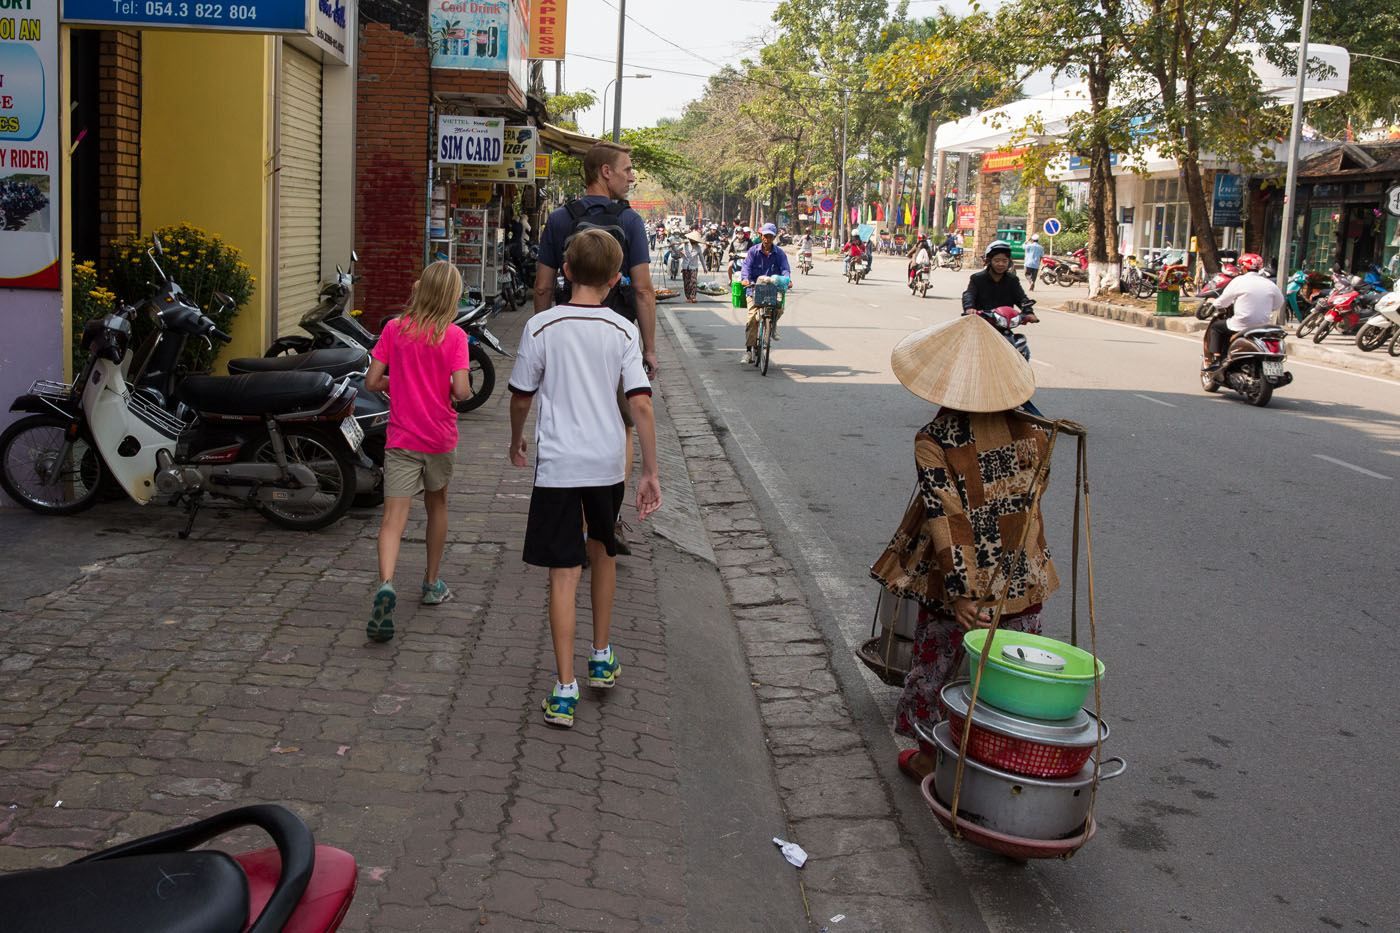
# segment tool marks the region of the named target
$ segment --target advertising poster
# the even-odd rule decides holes
[[[1024,161],[1024,156],[1029,149],[1025,147],[1017,147],[1009,150],[988,153],[983,156],[980,171],[984,173],[1003,172],[1022,168]]]
[[[1218,227],[1239,227],[1242,223],[1242,212],[1244,196],[1244,180],[1242,175],[1221,173],[1215,176],[1213,196],[1212,223]]]
[[[429,32],[433,46],[432,63],[433,68],[507,71],[510,66],[512,6],[511,0],[429,0]]]
[[[58,23],[55,3],[38,3],[30,9],[0,3],[0,287],[59,289],[59,180]]]
[[[535,170],[537,139],[536,128],[531,126],[506,126],[504,132],[504,142],[500,164],[488,166],[462,166],[457,171],[457,177],[461,180],[470,180],[503,183],[526,184],[535,182]]]
[[[503,117],[488,117],[444,115],[439,117],[438,124],[439,129],[437,153],[439,162],[466,165],[497,165],[502,161],[505,126]]]
[[[957,207],[956,221],[957,229],[962,230],[970,230],[976,228],[976,207],[972,204],[964,204]]]
[[[542,60],[562,60],[565,56],[567,8],[567,0],[534,0],[531,6],[530,58]]]

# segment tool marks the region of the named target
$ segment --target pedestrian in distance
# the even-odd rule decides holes
[[[1039,234],[1033,234],[1024,249],[1023,265],[1030,291],[1034,291],[1039,270],[1045,251],[1044,247],[1039,243]]]
[[[698,275],[701,264],[701,245],[703,238],[699,231],[692,231],[686,236],[681,261],[684,295],[689,303],[696,303],[698,299]]]
[[[373,350],[365,382],[370,391],[388,392],[392,373],[392,389],[383,473],[384,493],[383,514],[378,540],[379,585],[375,593],[366,633],[371,642],[388,642],[395,634],[394,617],[397,595],[393,580],[412,499],[421,493],[427,513],[426,562],[420,600],[423,605],[440,605],[453,595],[439,573],[447,535],[447,494],[458,438],[457,413],[452,402],[471,398],[469,345],[466,333],[452,324],[464,286],[459,271],[449,262],[437,261],[427,267],[415,285],[404,314],[386,324]]]
[[[610,638],[616,578],[615,520],[624,498],[623,425],[616,412],[615,389],[621,381],[642,449],[642,472],[635,502],[641,520],[649,517],[661,504],[651,386],[643,365],[642,345],[637,326],[602,303],[620,276],[622,249],[612,236],[598,229],[576,233],[564,254],[562,270],[573,286],[571,302],[537,313],[527,322],[509,383],[512,392],[510,458],[515,467],[527,467],[526,418],[538,397],[535,477],[524,540],[523,561],[549,569],[549,621],[555,653],[557,680],[542,704],[547,724],[572,727],[580,694],[574,667],[577,589],[585,560],[590,564],[593,638],[588,664],[588,685],[605,689],[615,686],[621,667]]]
[[[644,364],[649,375],[654,377],[659,363],[656,351],[656,298],[651,273],[645,221],[625,200],[635,177],[629,147],[606,141],[593,146],[583,158],[585,194],[550,213],[540,240],[534,295],[534,309],[537,313],[570,300],[571,283],[566,280],[563,290],[556,295],[556,281],[569,241],[580,231],[599,228],[614,237],[624,253],[619,263],[621,275],[601,302],[639,328]],[[629,406],[619,385],[615,403],[624,428],[624,477],[630,478],[633,463],[632,426]],[[619,517],[615,534],[620,555],[630,555]],[[657,223],[657,245],[665,242],[665,224]]]
[[[1040,424],[1014,410],[1027,403],[1036,389],[1031,365],[989,324],[976,316],[967,316],[908,335],[895,348],[890,359],[894,373],[907,390],[941,407],[913,441],[918,486],[888,546],[871,568],[871,576],[896,598],[916,600],[919,609],[910,670],[896,708],[895,731],[914,739],[916,722],[930,732],[940,717],[938,696],[945,685],[963,672],[963,633],[991,625],[991,608],[1011,579],[999,628],[1040,634],[1042,602],[1058,588],[1059,581],[1047,548],[1040,508],[1030,509],[1034,477],[1049,448],[1049,436]],[[928,756],[912,748],[901,753],[897,765],[908,775],[922,780],[934,766]],[[1025,551],[1015,551],[1028,522],[1032,524]]]

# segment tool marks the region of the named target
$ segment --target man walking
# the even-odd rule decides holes
[[[566,246],[575,233],[588,229],[600,229],[615,238],[624,255],[619,282],[611,287],[603,304],[639,327],[645,370],[653,380],[657,371],[655,290],[651,277],[646,222],[625,200],[635,178],[629,146],[604,141],[591,148],[583,158],[585,194],[550,213],[541,236],[534,293],[534,307],[536,314],[571,298],[570,285],[566,282],[563,293],[556,295],[556,276],[563,266]],[[624,424],[625,458],[624,482],[630,477],[633,459],[632,417],[621,385],[617,395],[619,415]],[[618,554],[631,554],[620,527],[615,532]]]
[[[1039,234],[1032,234],[1024,250],[1024,267],[1029,284],[1029,290],[1034,291],[1039,268],[1045,252],[1044,248],[1039,242]]]

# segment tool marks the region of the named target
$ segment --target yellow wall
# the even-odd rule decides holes
[[[273,230],[271,165],[274,122],[275,37],[145,29],[142,36],[141,224],[146,232],[184,220],[220,236],[241,251],[257,280],[253,297],[235,319],[232,342],[219,360],[239,356],[260,356],[270,340],[268,294],[275,270],[272,254]]]

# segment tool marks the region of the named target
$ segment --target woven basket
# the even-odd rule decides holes
[[[896,635],[890,629],[865,641],[856,652],[857,658],[863,663],[885,683],[895,687],[903,687],[911,666],[913,644],[912,640]]]

